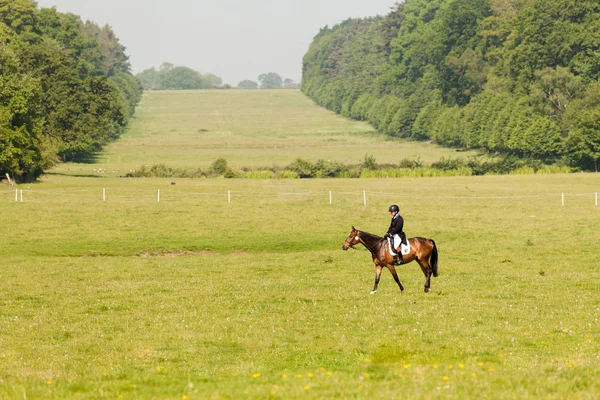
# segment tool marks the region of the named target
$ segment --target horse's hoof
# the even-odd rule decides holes
[[[425,294],[426,293],[428,293],[430,289],[426,287],[424,289]]]
[[[371,295],[376,294],[376,291],[371,291],[370,293]]]

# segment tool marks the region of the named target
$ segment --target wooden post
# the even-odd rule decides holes
[[[366,191],[363,191],[363,200],[365,207],[367,204]]]
[[[230,190],[228,190],[228,203],[231,203],[231,197]]]
[[[158,189],[157,196],[157,202],[160,202],[160,189]]]
[[[566,205],[565,204],[565,200],[564,193],[562,193],[561,196],[562,202],[562,206]]]
[[[102,200],[105,201],[106,201],[106,190],[107,189],[103,188],[103,193]]]
[[[332,204],[332,193],[330,190],[329,195],[329,204]]]

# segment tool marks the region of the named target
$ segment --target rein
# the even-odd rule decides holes
[[[366,242],[361,238],[363,237],[359,237],[360,240],[363,245],[371,252],[372,252],[372,249],[379,245],[381,242],[382,241],[386,239],[384,238],[377,239],[377,240],[374,245],[370,247],[366,245]],[[354,250],[354,247],[353,246],[349,246],[352,247]],[[358,232],[365,233],[361,231],[360,231]],[[356,248],[355,250],[357,250]]]

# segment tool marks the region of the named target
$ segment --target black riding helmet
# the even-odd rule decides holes
[[[389,208],[388,212],[399,212],[400,210],[398,205],[391,205]]]

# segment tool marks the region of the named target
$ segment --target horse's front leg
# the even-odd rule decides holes
[[[403,285],[401,283],[398,276],[394,266],[392,265],[388,265],[387,267],[390,271],[395,281],[398,285],[401,291],[404,291]]]
[[[376,271],[375,282],[373,290],[369,293],[371,294],[375,294],[377,291],[377,289],[380,279],[382,268],[380,265],[376,265]]]

